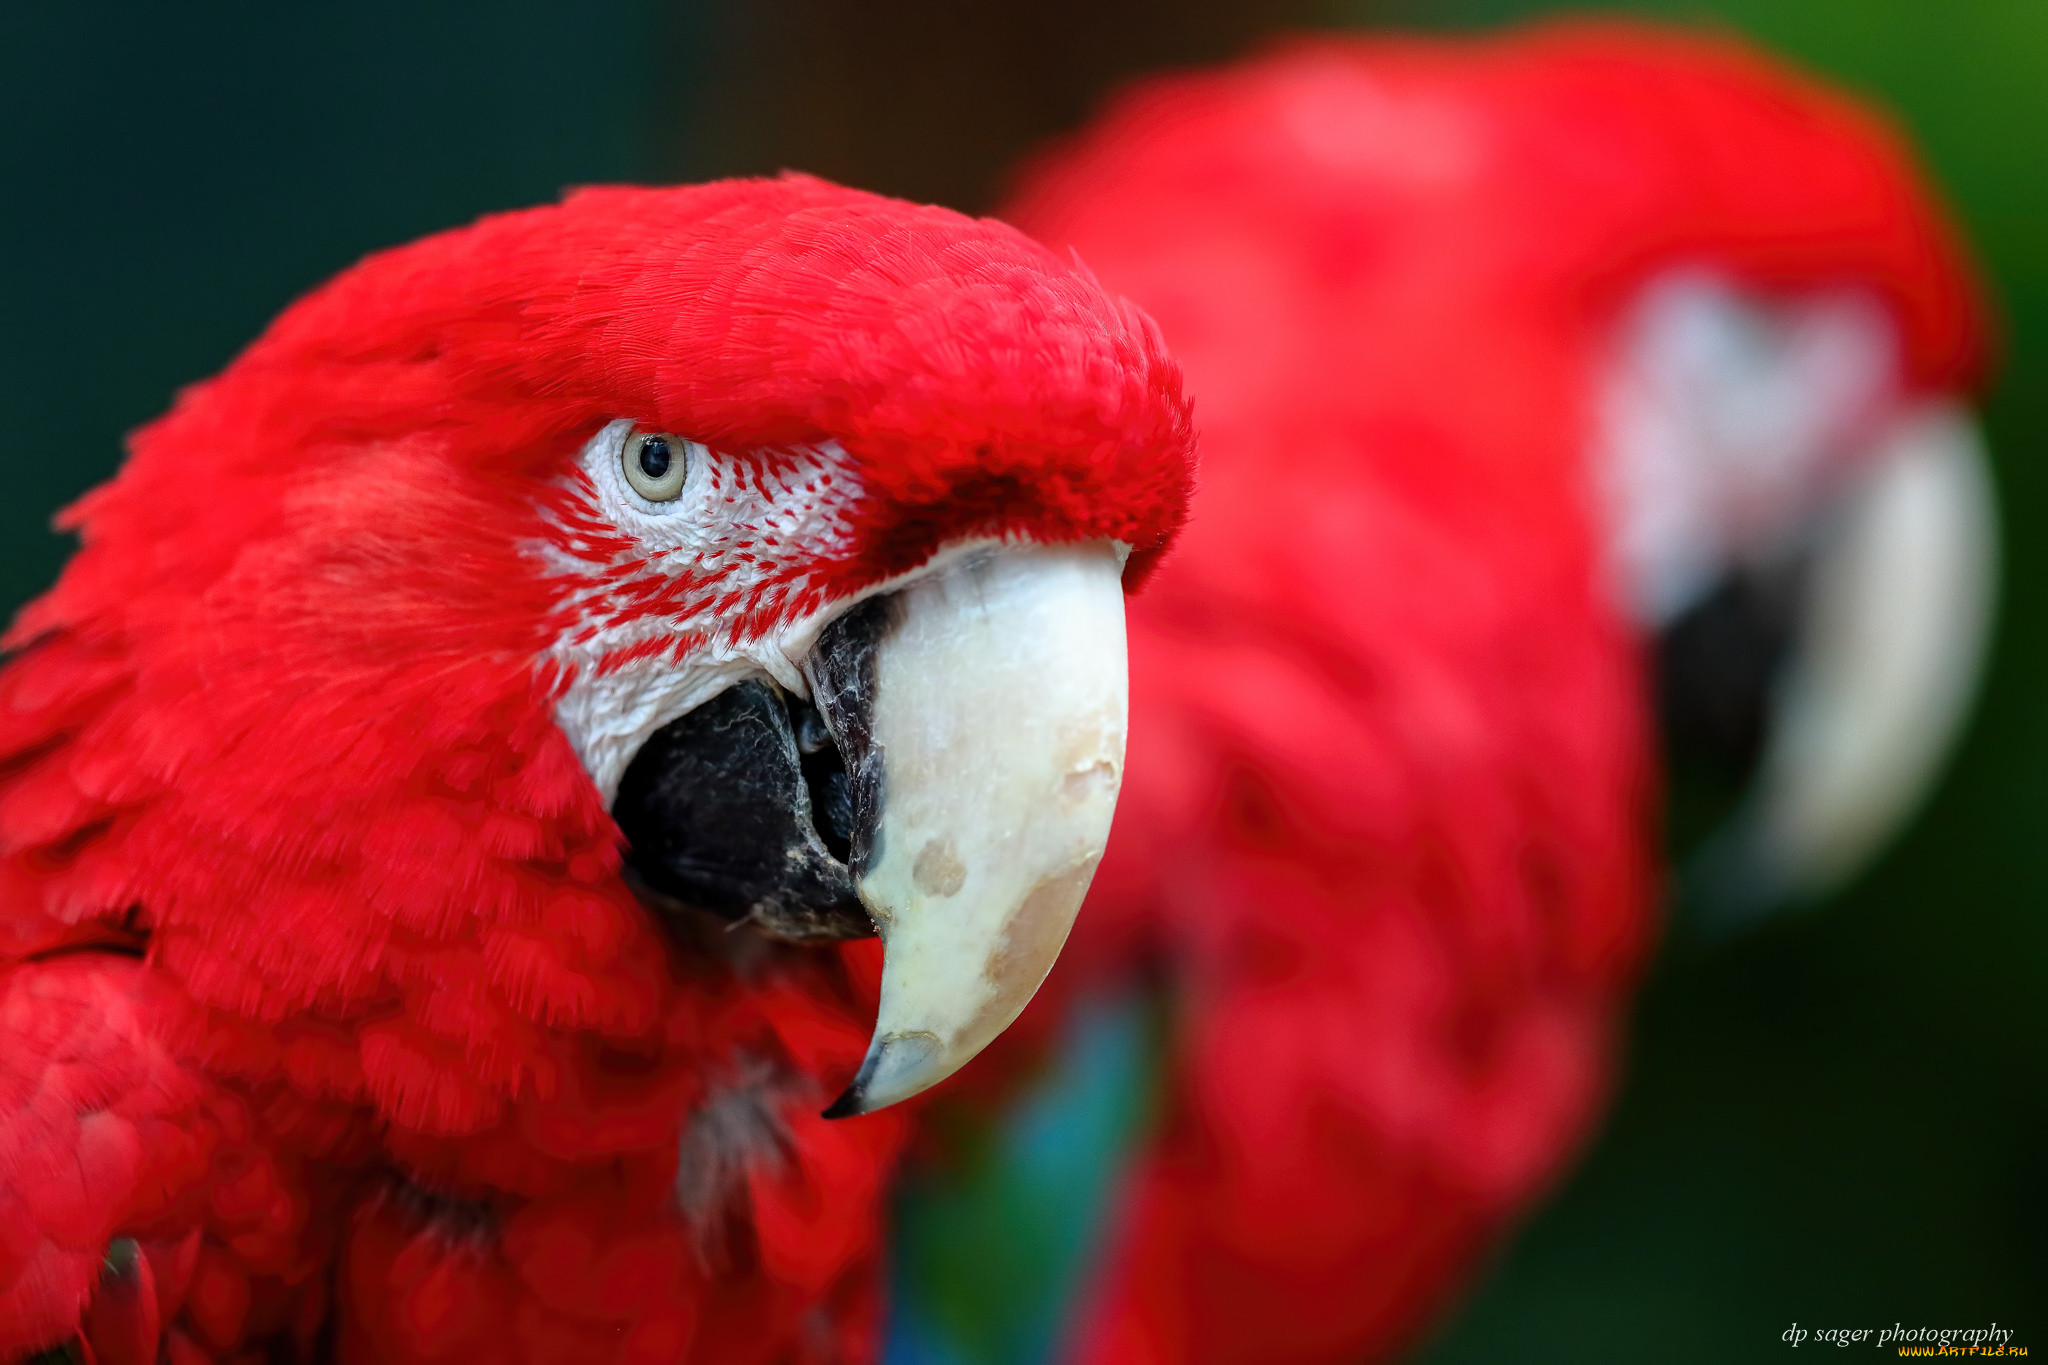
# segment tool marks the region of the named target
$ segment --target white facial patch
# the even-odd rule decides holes
[[[1729,571],[1803,561],[1796,637],[1770,688],[1770,726],[1746,802],[1704,845],[1686,875],[1694,893],[1728,923],[1840,885],[1867,863],[1924,797],[1960,729],[1984,657],[1996,574],[1996,514],[1987,461],[1967,414],[1956,406],[1904,393],[1895,325],[1874,300],[1841,292],[1768,300],[1703,271],[1682,270],[1650,284],[1624,319],[1600,382],[1592,468],[1608,512],[1610,564],[1619,597],[1644,629],[1661,629],[1701,601]]]
[[[1786,302],[1763,299],[1709,272],[1685,268],[1647,285],[1624,320],[1599,383],[1593,468],[1610,530],[1610,560],[1619,595],[1639,624],[1655,629],[1692,607],[1733,564],[1758,562],[1798,531],[1839,488],[1840,477],[1890,414],[1898,383],[1898,346],[1891,322],[1874,300],[1839,291]]]
[[[571,678],[556,707],[556,719],[609,807],[630,759],[653,733],[739,680],[765,676],[801,696],[807,691],[797,664],[818,633],[828,606],[810,567],[833,558],[851,539],[847,516],[862,494],[852,462],[836,444],[762,455],[730,456],[691,441],[678,441],[676,455],[691,462],[679,496],[668,502],[650,503],[627,483],[620,460],[633,423],[615,420],[583,447],[572,475],[576,499],[541,552],[552,570],[575,583],[568,603],[573,622],[545,655]]]

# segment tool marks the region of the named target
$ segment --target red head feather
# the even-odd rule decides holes
[[[598,592],[611,614],[659,618],[681,595],[740,635],[839,599],[965,538],[1115,538],[1155,556],[1182,515],[1193,440],[1179,380],[1149,322],[1011,228],[799,178],[670,189],[601,188],[374,256],[296,304],[233,364],[135,437],[128,467],[66,516],[85,544],[53,591],[19,617],[0,690],[0,963],[100,938],[138,943],[191,1000],[179,1038],[220,1072],[380,1117],[395,1141],[486,1132],[519,1104],[564,1107],[555,1120],[527,1116],[552,1156],[626,1140],[587,1117],[615,1101],[651,1104],[638,1126],[675,1140],[676,1092],[632,1086],[606,1100],[580,1072],[589,1035],[671,1057],[718,1048],[732,982],[678,991],[653,928],[618,876],[618,834],[551,711],[574,665],[546,655]],[[708,442],[741,485],[781,480],[806,451],[832,449],[844,499],[835,537],[778,545],[789,591],[736,597],[619,543],[593,544],[577,450],[614,419]],[[818,1064],[801,993],[770,1010],[782,1049]],[[843,1003],[828,1008],[831,1047],[859,1056]]]

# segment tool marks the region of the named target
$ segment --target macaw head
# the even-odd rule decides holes
[[[1869,109],[1733,40],[1610,20],[1573,20],[1483,39],[1305,39],[1239,66],[1154,80],[1124,95],[1097,125],[1035,166],[1005,214],[1056,247],[1076,249],[1105,280],[1153,310],[1202,395],[1214,447],[1205,486],[1213,497],[1232,479],[1225,429],[1307,414],[1332,429],[1431,431],[1478,452],[1502,499],[1532,478],[1572,491],[1571,515],[1590,510],[1606,589],[1654,655],[1666,746],[1715,789],[1705,835],[1684,888],[1708,915],[1730,923],[1832,889],[1869,864],[1925,795],[1958,731],[1985,650],[1996,558],[1996,510],[1970,406],[1988,351],[1983,305],[1960,239],[1898,134]]]
[[[1121,777],[1125,724],[1122,584],[1162,549],[1183,514],[1192,440],[1178,375],[1147,319],[1009,228],[790,177],[676,189],[595,188],[372,257],[292,307],[230,367],[137,435],[121,475],[67,514],[85,544],[57,588],[23,615],[11,643],[76,656],[73,688],[121,691],[89,711],[97,773],[79,786],[130,850],[121,870],[71,888],[74,919],[139,904],[160,953],[207,1003],[278,1015],[431,973],[435,952],[477,951],[479,917],[544,928],[628,882],[650,913],[680,928],[707,912],[792,940],[882,935],[881,1013],[866,1061],[833,1112],[858,1113],[904,1098],[950,1073],[1011,1021],[1051,965],[1100,856]],[[238,969],[179,954],[225,903],[260,905]],[[541,970],[490,958],[501,985]]]
[[[1646,28],[1595,24],[1527,35],[1519,60],[1544,136],[1606,151],[1591,123],[1638,128],[1660,142],[1671,165],[1697,158],[1698,172],[1657,187],[1665,201],[1598,247],[1628,266],[1598,311],[1589,349],[1589,457],[1614,591],[1654,645],[1658,710],[1673,777],[1673,829],[1685,842],[1679,890],[1694,924],[1721,931],[1835,891],[1872,864],[1926,797],[1959,733],[1987,653],[1998,556],[1994,482],[1973,409],[1991,347],[1984,303],[1961,237],[1900,134],[1873,110],[1741,44]],[[1603,264],[1589,253],[1578,273],[1599,282]],[[1575,87],[1600,107],[1570,112]]]

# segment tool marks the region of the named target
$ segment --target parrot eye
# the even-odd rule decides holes
[[[624,476],[632,490],[650,502],[669,502],[680,496],[689,468],[689,448],[693,443],[671,434],[629,433],[622,447],[621,465]]]

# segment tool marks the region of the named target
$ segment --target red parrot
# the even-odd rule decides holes
[[[1730,588],[1804,565],[1817,614],[1768,665],[1754,802],[1717,847],[1724,911],[1841,876],[1900,815],[1953,727],[1982,623],[1983,463],[1955,400],[1979,378],[1986,346],[1977,296],[1955,237],[1890,130],[1861,106],[1729,40],[1578,23],[1490,41],[1304,40],[1239,66],[1146,82],[1029,170],[1004,215],[1152,312],[1185,369],[1203,433],[1203,481],[1176,551],[1131,609],[1132,767],[1108,855],[1067,954],[1013,1046],[1039,1045],[1071,1002],[1157,982],[1169,1001],[1162,1111],[1133,1161],[1064,1346],[1080,1362],[1335,1362],[1384,1357],[1407,1344],[1583,1141],[1612,1084],[1630,997],[1655,930],[1652,637],[1668,627],[1751,686],[1729,644]],[[1708,703],[1749,704],[1667,653],[1667,695],[1702,682]]]
[[[896,1114],[835,1124],[818,1114],[857,1115],[913,1094],[961,1065],[1020,1009],[1056,954],[1100,852],[1123,768],[1123,576],[1155,559],[1182,515],[1193,444],[1178,373],[1145,318],[1011,228],[793,177],[677,189],[593,189],[371,257],[291,307],[240,357],[134,436],[125,468],[63,517],[83,542],[55,588],[19,615],[0,680],[0,1360],[193,1361],[842,1361],[873,1352],[879,1194],[904,1128]]]

